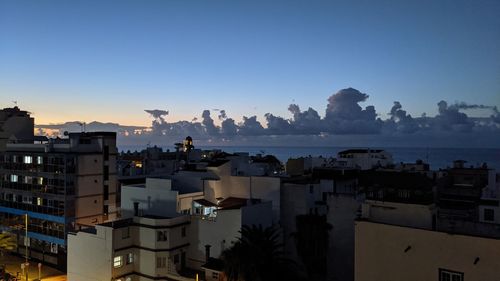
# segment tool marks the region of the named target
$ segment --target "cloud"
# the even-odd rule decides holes
[[[255,136],[262,135],[265,133],[265,129],[263,127],[260,122],[257,121],[257,117],[253,116],[249,117],[243,116],[243,120],[244,121],[239,124],[239,134],[245,136]]]
[[[337,139],[341,136],[354,136],[358,139],[367,137],[382,139],[388,143],[391,138],[398,139],[408,136],[436,142],[444,135],[449,139],[453,139],[453,135],[476,134],[482,136],[492,135],[494,140],[500,136],[500,116],[497,105],[469,104],[463,102],[456,102],[450,105],[444,99],[437,104],[438,115],[432,117],[424,113],[418,117],[412,117],[398,100],[394,102],[388,114],[389,118],[384,120],[380,118],[374,106],[368,105],[363,108],[360,104],[369,102],[369,95],[352,88],[342,89],[328,97],[324,117],[320,116],[317,110],[311,107],[303,111],[298,104],[291,104],[287,107],[292,117],[284,117],[269,113],[264,114],[266,122],[265,127],[257,120],[257,116],[242,116],[242,122],[238,123],[222,109],[215,109],[220,126],[215,125],[210,110],[204,110],[201,114],[201,119],[194,118],[190,121],[180,121],[169,123],[166,119],[169,110],[145,110],[153,119],[149,128],[129,126],[122,126],[118,124],[104,123],[87,124],[87,130],[109,130],[116,131],[126,139],[132,140],[165,138],[167,142],[181,139],[190,134],[195,140],[218,141],[231,141],[235,143],[243,139],[249,140],[256,139],[261,140],[267,138],[274,141],[286,142],[289,138],[284,136],[303,136],[307,139],[319,143],[325,142],[330,144],[332,139]],[[81,131],[81,127],[75,122],[59,125],[36,125],[42,132],[65,131]],[[470,117],[463,112],[471,109],[490,110],[492,114],[488,117]]]
[[[374,106],[368,106],[364,109],[358,104],[367,100],[370,96],[352,88],[348,88],[341,90],[329,97],[324,120],[325,122],[325,131],[336,134],[376,134],[380,132],[383,123],[377,116]]]
[[[202,114],[202,123],[205,128],[206,131],[209,136],[215,136],[219,134],[219,129],[218,127],[214,125],[214,121],[210,116],[210,111],[208,110],[204,110]]]
[[[390,119],[386,121],[386,126],[398,132],[407,133],[413,133],[420,129],[420,128],[416,121],[412,117],[412,116],[402,109],[401,103],[395,100],[394,104],[389,113]]]

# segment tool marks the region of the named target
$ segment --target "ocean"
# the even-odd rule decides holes
[[[472,165],[477,166],[485,163],[490,167],[500,171],[500,149],[484,148],[433,148],[411,147],[370,147],[370,149],[383,149],[391,153],[395,163],[402,162],[414,162],[419,159],[424,161],[430,164],[432,170],[436,170],[442,168],[451,167],[453,160],[463,160],[467,161],[466,165]],[[290,158],[294,158],[304,156],[310,156],[335,157],[338,152],[349,148],[346,147],[303,147],[251,146],[199,146],[195,148],[211,150],[209,149],[220,149],[229,153],[240,152],[247,152],[251,155],[259,154],[271,154],[277,157],[280,161],[285,162]],[[119,151],[136,150],[141,150],[145,148],[144,146],[118,146]],[[164,151],[168,149],[173,150],[175,147],[163,147]]]

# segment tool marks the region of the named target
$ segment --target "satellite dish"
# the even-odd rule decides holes
[[[68,131],[64,131],[63,134],[64,136],[68,136],[69,135]]]

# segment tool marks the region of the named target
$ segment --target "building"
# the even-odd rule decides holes
[[[406,177],[407,186],[396,193],[389,185],[380,192],[373,191],[363,205],[362,216],[355,223],[355,281],[430,280],[443,281],[486,280],[497,280],[500,275],[500,263],[497,256],[500,251],[500,226],[493,216],[484,221],[484,215],[491,215],[491,211],[483,211],[491,208],[494,214],[498,204],[498,184],[493,172],[485,167],[473,168],[465,168],[462,161],[457,161],[453,168],[440,172],[440,176],[437,180],[437,188],[433,191],[434,199],[428,198],[425,191],[417,182],[417,178]]]
[[[362,170],[366,170],[371,169],[377,167],[384,167],[392,164],[392,155],[384,150],[378,149],[348,149],[338,153],[336,161],[336,166],[358,168]]]
[[[24,255],[28,246],[28,257],[56,266],[61,269],[66,268],[67,233],[116,218],[119,202],[115,169],[116,159],[116,132],[69,133],[65,139],[58,138],[40,142],[33,136],[32,119],[24,113],[15,108],[14,110],[0,111],[0,117],[13,111],[22,116],[10,117],[2,126],[7,126],[12,118],[25,120],[17,125],[26,125],[25,129],[18,128],[13,135],[0,152],[0,223],[4,231],[16,233],[19,253]],[[28,220],[28,238],[25,237],[25,223],[26,215]],[[27,130],[31,130],[31,136],[27,136]]]
[[[500,251],[500,239],[476,236],[455,234],[418,228],[381,223],[368,220],[361,220],[356,222],[355,255],[355,281],[397,281],[401,280],[416,281],[426,280],[443,281],[461,281],[472,280],[497,281],[500,275],[500,262],[498,258]]]
[[[179,273],[186,268],[186,254],[190,243],[188,236],[190,221],[188,216],[167,217],[144,215],[106,223],[74,233],[68,235],[69,252],[68,257],[68,280],[77,281],[97,280],[102,281],[114,280],[119,281],[166,280],[193,281],[193,278],[182,277]]]

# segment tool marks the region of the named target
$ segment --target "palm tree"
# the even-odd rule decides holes
[[[300,274],[298,274],[297,265],[290,260],[286,258],[282,250],[283,246],[280,241],[281,237],[278,227],[270,227],[264,228],[260,225],[245,226],[240,230],[241,236],[233,246],[222,253],[222,258],[225,266],[224,271],[229,281],[256,281],[279,280],[300,280]]]
[[[0,233],[0,252],[3,257],[4,250],[8,250],[10,251],[15,249],[17,245],[16,244],[14,237],[11,234],[7,233]]]

